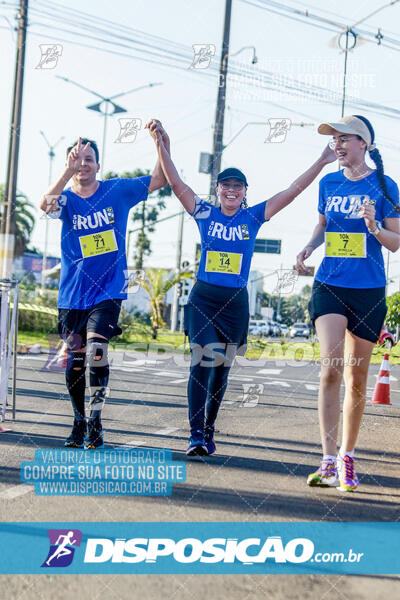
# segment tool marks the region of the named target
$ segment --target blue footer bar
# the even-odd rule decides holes
[[[400,522],[340,523],[267,523],[263,522],[241,523],[153,523],[0,523],[1,555],[0,574],[47,574],[51,572],[62,574],[129,574],[180,574],[263,574],[400,574]]]

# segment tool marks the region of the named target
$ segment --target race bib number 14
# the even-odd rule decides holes
[[[80,247],[81,245],[82,258],[86,258],[116,251],[118,250],[114,229],[79,237]]]
[[[325,255],[328,257],[355,258],[366,258],[366,237],[365,233],[327,232],[325,234]]]
[[[241,253],[222,252],[216,251],[208,251],[207,250],[205,272],[211,272],[240,275],[242,257]]]

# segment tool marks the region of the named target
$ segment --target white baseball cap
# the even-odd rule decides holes
[[[373,142],[371,133],[365,122],[361,119],[353,115],[347,116],[340,119],[336,122],[328,122],[320,124],[318,128],[318,133],[325,135],[333,135],[337,132],[348,134],[352,134],[360,136],[367,144],[367,150],[372,151],[376,146]]]

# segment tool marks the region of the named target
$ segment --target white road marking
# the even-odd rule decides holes
[[[292,386],[285,381],[267,381],[266,384],[267,386],[271,385],[275,385],[287,388],[291,387]]]
[[[178,379],[170,381],[169,383],[171,384],[175,384],[185,382],[187,381],[187,378],[181,378],[183,379]]]
[[[30,485],[21,484],[14,486],[5,490],[0,493],[0,498],[6,499],[10,500],[16,498],[32,491],[34,491],[34,486]]]
[[[282,371],[282,369],[270,369],[267,368],[257,371],[258,374],[267,375],[279,375]]]
[[[306,384],[305,386],[307,390],[314,391],[318,390],[319,388],[319,386],[310,384]]]
[[[175,427],[170,427],[172,428],[166,428],[155,432],[155,434],[162,435],[168,435],[177,431],[179,429]]]
[[[147,442],[143,440],[137,440],[129,442],[119,447],[120,448],[127,448],[138,447],[146,444]]]
[[[162,377],[172,377],[176,376],[176,372],[160,371],[156,371],[154,374],[154,375]]]

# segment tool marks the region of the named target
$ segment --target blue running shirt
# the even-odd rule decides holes
[[[58,300],[58,307],[70,309],[88,309],[106,299],[126,299],[126,268],[127,270],[125,243],[126,230],[129,210],[141,201],[147,198],[151,175],[134,178],[119,178],[100,181],[97,191],[89,198],[82,198],[69,189],[63,191],[59,199],[59,211],[50,216],[61,218],[62,223],[61,246],[61,271]]]
[[[344,176],[343,170],[328,174],[320,180],[318,212],[326,217],[327,225],[326,229],[325,256],[315,276],[316,280],[333,286],[353,288],[375,288],[384,287],[386,283],[385,271],[381,244],[376,237],[368,232],[364,218],[357,218],[357,211],[365,199],[369,200],[374,206],[376,211],[376,220],[383,224],[385,218],[400,217],[393,209],[392,204],[384,197],[375,171],[363,179],[356,181],[351,181]],[[385,176],[388,192],[395,202],[399,204],[399,191],[395,182],[390,177]]]
[[[196,278],[207,283],[221,286],[237,288],[245,287],[247,284],[256,237],[260,228],[265,222],[265,211],[266,201],[245,209],[240,208],[233,216],[224,215],[218,207],[196,197],[195,209],[192,215],[196,221],[201,236],[201,258]]]

